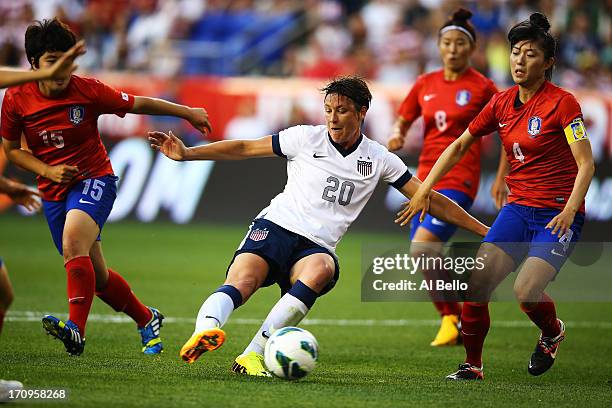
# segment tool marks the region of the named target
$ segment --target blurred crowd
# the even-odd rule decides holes
[[[26,26],[33,20],[58,16],[87,41],[88,52],[80,61],[81,67],[91,71],[107,70],[142,71],[172,77],[181,74],[203,74],[224,76],[251,75],[326,78],[341,74],[356,74],[389,84],[410,83],[421,73],[440,67],[437,45],[438,29],[455,9],[462,5],[473,12],[472,22],[477,31],[477,51],[473,57],[472,64],[501,86],[509,84],[507,31],[512,25],[527,18],[535,10],[547,15],[559,44],[554,81],[568,88],[584,87],[607,92],[612,91],[612,0],[490,0],[470,1],[448,0],[117,0],[0,0],[0,65],[26,65],[23,49],[23,38]]]

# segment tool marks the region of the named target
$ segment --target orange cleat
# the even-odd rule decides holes
[[[218,328],[211,328],[195,334],[187,341],[181,349],[179,354],[184,361],[190,364],[194,362],[204,353],[208,351],[212,351],[218,349],[225,342],[225,332]]]

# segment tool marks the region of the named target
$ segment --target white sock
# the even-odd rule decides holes
[[[246,354],[253,351],[258,354],[263,355],[266,342],[271,334],[276,330],[288,326],[296,326],[305,316],[309,310],[303,302],[292,295],[287,293],[279,300],[271,310],[260,328],[242,354]]]
[[[206,299],[199,311],[196,322],[194,334],[210,328],[221,327],[226,323],[234,309],[234,304],[232,298],[227,294],[223,292],[215,292]]]

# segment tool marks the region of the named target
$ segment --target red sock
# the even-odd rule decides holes
[[[465,362],[478,367],[482,367],[482,355],[483,345],[490,326],[490,320],[488,307],[488,303],[486,304],[468,302],[464,302],[461,316],[462,332],[464,345],[466,352],[466,358]]]
[[[440,314],[441,316],[450,315],[461,315],[461,304],[457,302],[451,302],[433,301],[434,305]]]
[[[555,337],[560,334],[561,329],[557,318],[555,306],[553,300],[544,292],[540,301],[540,302],[529,305],[534,305],[533,308],[528,309],[521,303],[521,308],[527,315],[542,331],[542,335],[545,337]]]
[[[135,296],[127,282],[117,273],[109,268],[109,277],[105,289],[100,292],[96,292],[96,295],[102,300],[113,308],[116,312],[124,312],[134,320],[140,328],[144,327],[150,320],[152,316],[152,312]]]
[[[0,311],[0,332],[1,334],[2,330],[5,314],[5,311]]]
[[[439,291],[434,288],[428,291],[430,297],[440,316],[451,315],[461,315],[461,307],[458,301],[459,297],[456,292],[444,291]],[[422,272],[427,280],[432,281],[441,280],[446,282],[450,281],[447,271],[429,270],[424,269]]]
[[[67,273],[67,290],[69,305],[69,319],[78,326],[81,336],[85,337],[85,328],[87,319],[91,306],[95,289],[95,272],[91,260],[89,256],[81,256],[68,261],[65,265]]]

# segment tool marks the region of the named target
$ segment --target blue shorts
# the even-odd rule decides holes
[[[511,256],[517,266],[527,257],[538,257],[552,265],[558,272],[572,251],[576,243],[579,239],[584,221],[584,213],[576,213],[574,221],[568,232],[561,237],[552,234],[550,229],[544,229],[548,222],[562,211],[558,209],[539,208],[510,203],[503,207],[483,241],[495,244]]]
[[[443,242],[447,242],[457,229],[456,225],[447,223],[434,217],[427,213],[423,222],[421,223],[418,216],[413,217],[411,223],[410,240],[412,241],[417,230],[421,226],[438,237]],[[437,191],[458,204],[467,212],[472,205],[473,200],[469,195],[464,192],[452,189],[442,189]]]
[[[1,269],[4,264],[3,260],[0,256],[0,267]]]
[[[290,279],[290,271],[294,264],[304,257],[317,253],[329,254],[334,260],[335,266],[335,272],[333,280],[319,295],[329,292],[335,285],[339,278],[339,265],[335,256],[327,249],[296,233],[289,231],[266,219],[255,219],[251,225],[245,237],[233,257],[227,270],[228,271],[237,255],[244,253],[253,253],[263,258],[269,264],[269,272],[262,286],[267,287],[275,283],[279,285],[283,294],[291,288]]]
[[[83,180],[74,185],[69,191],[65,200],[59,201],[42,201],[44,213],[48,223],[54,243],[59,253],[63,255],[62,242],[63,231],[67,212],[73,209],[79,209],[91,216],[98,226],[101,232],[104,225],[112,209],[117,193],[117,183],[118,177],[111,175],[101,177]],[[100,241],[100,234],[96,240]]]

